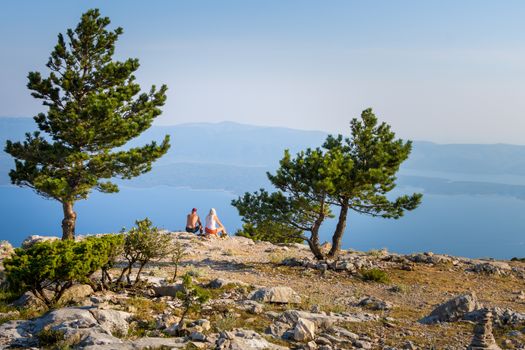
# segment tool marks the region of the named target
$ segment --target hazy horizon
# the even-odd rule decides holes
[[[265,128],[278,128],[310,132],[317,132],[329,134],[341,134],[345,136],[348,134],[349,129],[341,132],[331,132],[320,129],[302,129],[297,127],[293,127],[274,125],[268,125],[245,122],[241,122],[230,120],[221,120],[217,121],[192,121],[169,124],[152,123],[154,127],[172,127],[187,126],[195,124],[196,125],[217,125],[225,123],[229,123],[241,125]],[[516,143],[495,142],[493,143],[473,142],[439,142],[421,139],[408,139],[413,142],[424,143],[430,143],[438,145],[494,145],[525,146],[525,140],[523,144]],[[32,119],[32,117],[22,116],[8,116],[0,115],[0,118],[11,118],[15,119],[19,118],[24,119]],[[17,141],[14,138],[13,141]]]
[[[372,107],[381,121],[387,121],[401,138],[442,143],[490,143],[523,144],[525,98],[525,39],[525,3],[518,1],[499,3],[488,1],[356,1],[251,1],[228,0],[217,2],[208,0],[159,2],[156,6],[136,1],[101,1],[59,0],[49,3],[27,0],[1,4],[0,29],[5,35],[0,37],[3,54],[0,58],[0,115],[30,116],[46,110],[26,89],[26,76],[29,71],[46,72],[45,63],[56,41],[56,36],[77,24],[81,14],[90,8],[100,8],[102,15],[111,17],[110,28],[123,27],[125,32],[117,44],[116,58],[138,57],[141,64],[136,76],[144,91],[152,84],[166,83],[169,87],[167,104],[157,123],[168,125],[192,122],[215,122],[226,120],[255,125],[288,127],[303,130],[320,130],[332,133],[345,133],[350,119],[358,116],[363,109]]]

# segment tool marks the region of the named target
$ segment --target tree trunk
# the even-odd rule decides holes
[[[318,232],[323,220],[324,220],[324,215],[320,216],[320,218],[319,216],[312,227],[311,234],[311,238],[307,241],[312,252],[317,260],[324,260],[325,256],[323,252],[322,251],[319,240],[319,236]]]
[[[146,262],[142,263],[141,263],[138,271],[136,277],[134,284],[137,284],[140,280],[140,275],[142,271],[144,266],[145,266]]]
[[[62,202],[63,206],[64,218],[62,221],[62,229],[63,231],[62,240],[70,240],[74,239],[75,235],[75,228],[77,215],[74,210],[73,207],[74,202]]]
[[[339,253],[341,246],[341,242],[344,232],[346,228],[346,224],[348,209],[348,204],[344,203],[341,207],[340,211],[337,225],[332,238],[332,246],[329,253],[328,252],[328,257],[333,258],[337,257]]]

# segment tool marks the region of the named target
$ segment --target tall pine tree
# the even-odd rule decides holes
[[[76,215],[73,204],[78,200],[87,199],[93,188],[106,193],[118,192],[118,186],[109,180],[115,178],[129,179],[151,170],[151,163],[166,153],[170,147],[168,134],[160,144],[152,142],[144,146],[125,150],[121,147],[150,127],[154,119],[161,114],[160,107],[165,104],[167,87],[163,85],[158,90],[154,85],[148,93],[140,93],[140,87],[135,81],[134,73],[139,67],[138,59],[128,59],[122,62],[113,60],[116,42],[123,31],[120,27],[112,31],[106,30],[111,19],[101,16],[96,8],[83,14],[77,28],[68,30],[66,36],[59,34],[57,44],[51,53],[47,66],[51,72],[45,78],[38,72],[29,72],[27,85],[35,98],[43,100],[43,104],[48,108],[47,112],[39,114],[33,118],[41,131],[26,135],[25,142],[8,141],[4,150],[15,158],[15,167],[9,174],[13,184],[31,188],[44,197],[57,200],[62,204],[64,216],[62,223],[63,239],[73,239],[75,234]]]

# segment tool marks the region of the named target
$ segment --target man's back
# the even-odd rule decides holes
[[[194,228],[196,224],[199,220],[199,218],[197,214],[196,213],[192,213],[187,215],[187,222],[186,226],[192,228]]]

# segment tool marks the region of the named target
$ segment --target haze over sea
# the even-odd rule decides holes
[[[418,191],[424,192],[423,205],[399,220],[378,219],[351,213],[343,241],[343,247],[361,250],[387,248],[392,251],[403,253],[426,251],[472,257],[508,258],[525,255],[525,223],[521,218],[525,208],[525,163],[517,160],[525,158],[525,146],[497,145],[440,145],[416,141],[412,155],[400,172],[398,187],[393,195]],[[124,227],[131,227],[136,219],[148,217],[158,226],[171,230],[183,230],[186,212],[196,206],[203,217],[210,207],[215,207],[230,233],[235,232],[242,224],[235,208],[230,205],[231,200],[245,192],[268,186],[264,171],[275,169],[285,147],[295,152],[306,147],[320,145],[326,134],[322,132],[260,127],[230,123],[154,127],[133,143],[142,143],[151,139],[159,139],[167,133],[172,135],[173,145],[168,154],[155,165],[152,172],[130,181],[121,182],[121,191],[117,194],[103,194],[94,192],[88,200],[78,202],[76,208],[78,215],[77,234],[117,232]],[[2,215],[1,239],[6,239],[17,245],[29,234],[60,235],[61,208],[58,202],[43,199],[28,189],[10,186],[7,175],[13,161],[5,154],[0,154],[0,211]],[[19,140],[24,132],[34,128],[32,119],[25,118],[0,118],[0,141],[3,145],[6,139]],[[322,239],[329,241],[336,222],[331,220],[322,228]]]

